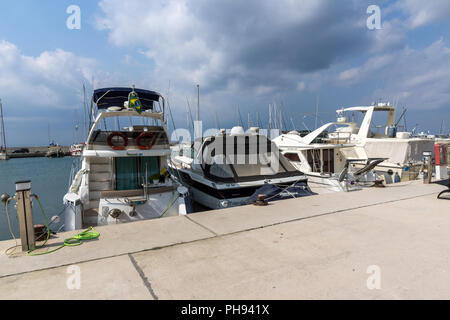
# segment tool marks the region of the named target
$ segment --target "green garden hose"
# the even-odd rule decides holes
[[[65,239],[62,245],[52,250],[45,251],[43,252],[39,252],[33,253],[34,250],[44,247],[48,240],[50,236],[49,224],[43,208],[38,196],[37,195],[33,195],[37,201],[40,207],[45,220],[47,231],[47,235],[46,239],[43,244],[36,248],[27,252],[27,255],[32,256],[42,255],[54,252],[66,246],[77,246],[82,244],[82,240],[90,240],[98,238],[101,235],[92,227],[91,227],[72,237]]]

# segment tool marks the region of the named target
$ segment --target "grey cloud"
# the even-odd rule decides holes
[[[162,26],[149,23],[139,24],[132,26],[122,24],[128,20],[123,18],[124,12],[119,8],[123,5],[118,0],[102,0],[101,6],[105,12],[111,39],[118,45],[127,45],[135,39],[148,47],[148,54],[170,73],[182,75],[187,80],[195,81],[195,75],[200,76],[206,90],[210,92],[221,89],[234,81],[239,81],[241,86],[247,88],[267,85],[283,87],[288,85],[294,88],[297,84],[294,73],[301,74],[326,69],[337,59],[359,52],[366,52],[373,42],[373,35],[367,32],[365,22],[367,18],[365,2],[312,0],[294,1],[253,0],[245,1],[167,1],[162,5],[151,2],[130,1],[126,4],[139,12],[138,20],[155,21],[163,16],[168,23],[165,31]],[[154,18],[153,13],[159,10],[162,14]],[[168,35],[165,39],[161,35]]]

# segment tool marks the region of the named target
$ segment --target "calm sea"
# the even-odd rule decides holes
[[[60,214],[64,207],[63,202],[63,197],[68,189],[70,171],[74,158],[70,157],[58,158],[44,158],[34,158],[12,159],[5,161],[0,161],[0,195],[5,192],[12,196],[15,194],[15,182],[22,180],[31,180],[31,192],[38,195],[43,206],[48,219],[55,215]],[[4,204],[0,201],[0,240],[12,239],[9,231]],[[17,238],[20,238],[18,222],[16,211],[14,208],[15,201],[11,201],[9,205],[9,212],[14,233]],[[33,224],[44,224],[44,219],[38,204],[34,199],[33,202]],[[54,223],[49,227],[53,231],[57,231],[64,225],[64,214],[61,214],[59,223]]]

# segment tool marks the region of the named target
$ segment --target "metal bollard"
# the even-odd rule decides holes
[[[22,246],[22,251],[27,251],[35,249],[35,238],[33,220],[31,202],[30,193],[31,195],[31,181],[17,181],[16,184],[16,208],[19,222],[21,242]]]
[[[432,163],[432,152],[423,152],[423,183],[426,184],[430,184],[432,179],[433,170]]]

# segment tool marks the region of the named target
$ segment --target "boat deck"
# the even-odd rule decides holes
[[[268,206],[245,206],[154,220],[98,227],[100,238],[75,247],[67,247],[48,255],[8,257],[4,254],[5,249],[14,245],[14,241],[0,241],[0,299],[334,299],[434,299],[447,299],[450,295],[450,240],[450,201],[436,199],[437,194],[447,187],[440,184],[423,184],[420,180],[347,193],[330,193],[297,199],[275,202]],[[69,266],[79,266],[81,284],[79,289],[68,289],[67,284],[73,274]],[[380,271],[380,289],[369,289],[367,285],[373,267]],[[59,233],[49,244],[52,248],[77,232]]]

